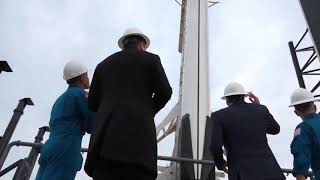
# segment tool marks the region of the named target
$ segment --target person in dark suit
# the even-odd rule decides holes
[[[157,176],[157,149],[156,130],[154,122],[154,116],[164,107],[171,97],[172,91],[164,70],[161,63],[159,56],[145,51],[150,42],[147,36],[142,33],[139,29],[131,28],[126,31],[124,35],[120,38],[118,44],[123,50],[108,57],[96,67],[88,97],[88,106],[92,111],[97,112],[96,117],[96,123],[90,141],[85,167],[85,172],[95,180],[103,180],[107,179],[124,180],[128,179],[133,180],[154,180]]]
[[[228,85],[225,89],[223,99],[225,99],[228,107],[212,113],[211,117],[213,124],[211,151],[218,169],[228,173],[229,180],[280,180],[285,178],[268,144],[266,134],[270,134],[274,135],[280,133],[280,127],[268,110],[266,106],[260,104],[259,99],[249,91],[249,98],[252,103],[246,103],[244,100],[247,94],[244,88],[241,84],[233,82]],[[227,161],[224,160],[223,155],[223,145],[226,151]]]

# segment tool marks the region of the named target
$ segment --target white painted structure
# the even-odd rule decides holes
[[[209,76],[208,51],[208,28],[207,24],[208,10],[208,0],[183,0],[182,3],[179,50],[182,54],[181,70],[180,77],[180,94],[179,101],[164,120],[157,128],[158,141],[160,141],[169,134],[175,131],[176,133],[176,138],[173,155],[175,158],[177,155],[177,149],[181,124],[181,117],[186,114],[190,114],[190,129],[193,157],[193,159],[197,159],[201,160],[203,155],[206,123],[206,117],[210,115]],[[176,173],[179,173],[179,164],[177,167],[174,162],[171,167],[167,169],[173,173],[166,172],[159,176],[158,179],[178,179]],[[196,179],[200,179],[201,171],[201,166],[194,165],[195,175]]]

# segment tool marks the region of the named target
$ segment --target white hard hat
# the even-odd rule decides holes
[[[76,61],[70,61],[66,63],[63,70],[63,79],[65,80],[69,80],[76,77],[88,72],[88,69],[82,64]]]
[[[297,89],[292,93],[291,98],[291,104],[288,106],[291,107],[296,105],[303,104],[308,102],[312,102],[319,101],[319,99],[316,99],[311,92],[303,88],[299,88]]]
[[[122,37],[118,40],[118,44],[121,49],[123,49],[124,48],[123,41],[126,37],[130,36],[135,35],[142,37],[145,41],[146,43],[145,48],[148,48],[150,44],[150,40],[149,39],[140,29],[136,28],[128,28],[124,33]]]
[[[226,99],[226,97],[236,95],[247,95],[247,92],[246,92],[244,87],[240,84],[236,82],[232,82],[230,83],[225,87],[224,92],[224,97],[223,95],[222,99]]]

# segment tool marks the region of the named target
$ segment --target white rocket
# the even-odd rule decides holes
[[[208,139],[209,135],[206,130],[206,126],[207,118],[210,114],[209,77],[208,52],[208,24],[207,20],[208,14],[208,0],[182,0],[182,5],[180,31],[179,50],[182,54],[181,70],[180,75],[180,92],[179,101],[164,120],[157,128],[158,141],[160,141],[169,134],[175,131],[176,135],[174,148],[173,157],[179,157],[190,158],[200,160],[204,159],[204,153],[209,144]],[[159,175],[158,179],[164,180],[201,179],[205,179],[208,173],[204,173],[201,165],[189,164],[172,163],[170,167],[165,169],[163,173]]]

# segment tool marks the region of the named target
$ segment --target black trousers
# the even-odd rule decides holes
[[[156,178],[153,174],[149,172],[143,167],[138,165],[125,163],[117,161],[105,160],[101,160],[97,165],[94,171],[93,176],[93,180],[155,180]]]

